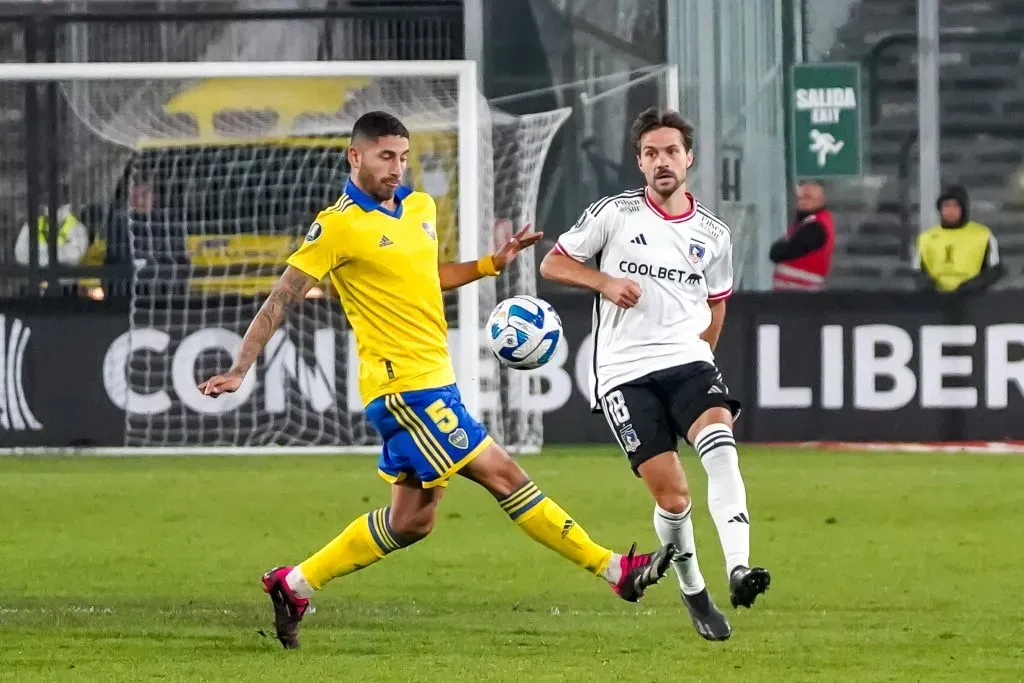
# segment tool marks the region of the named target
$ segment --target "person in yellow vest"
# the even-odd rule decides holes
[[[57,217],[57,258],[60,265],[71,266],[83,265],[89,254],[91,239],[87,228],[72,211],[69,203],[58,206]],[[48,207],[41,206],[37,218],[35,228],[38,238],[38,264],[42,269],[49,266],[49,224]],[[21,265],[28,266],[30,261],[30,226],[27,220],[21,227],[14,249],[15,260]],[[62,278],[59,283],[62,293],[69,295],[77,294],[80,284],[76,279]],[[43,286],[52,286],[51,282]]]
[[[72,212],[69,203],[58,207],[57,218],[59,225],[57,239],[58,244],[57,253],[58,261],[64,265],[74,266],[80,264],[89,246],[89,237],[87,229]],[[38,262],[41,268],[49,265],[49,249],[48,245],[49,219],[45,207],[42,207],[36,222],[36,229],[38,237]],[[27,220],[22,226],[15,244],[15,256],[17,263],[28,266],[30,257],[29,224]]]
[[[943,293],[971,293],[985,290],[1001,277],[1002,271],[996,238],[987,226],[970,220],[969,195],[963,186],[951,186],[937,199],[937,208],[940,213],[940,224],[933,226],[918,236],[913,265],[921,289]]]

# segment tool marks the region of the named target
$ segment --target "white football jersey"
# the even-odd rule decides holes
[[[649,200],[644,188],[601,199],[586,209],[572,228],[559,237],[554,250],[584,263],[594,257],[598,270],[617,278],[629,278],[639,283],[642,292],[637,305],[625,311],[598,294],[593,314],[594,350],[591,384],[591,408],[599,411],[599,399],[615,387],[655,371],[698,361],[715,362],[711,347],[700,337],[712,321],[708,302],[724,299],[732,293],[733,278],[731,235],[727,225],[689,195],[692,209],[684,215],[670,216]]]

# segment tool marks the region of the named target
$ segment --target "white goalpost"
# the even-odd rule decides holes
[[[0,65],[0,83],[58,82],[72,120],[88,143],[75,151],[108,186],[87,190],[110,201],[115,217],[123,215],[129,257],[134,266],[129,329],[108,350],[102,372],[109,397],[125,414],[125,448],[97,449],[107,453],[186,453],[365,452],[377,449],[377,435],[365,422],[355,389],[357,364],[351,331],[327,282],[279,330],[237,394],[216,399],[199,395],[197,381],[226,368],[253,313],[319,209],[335,202],[349,173],[344,153],[354,120],[367,110],[384,109],[400,117],[412,133],[408,182],[434,196],[438,204],[437,238],[443,260],[474,261],[512,231],[535,221],[541,171],[554,135],[571,112],[566,108],[515,117],[490,107],[478,91],[476,63],[471,61],[48,63]],[[446,299],[452,354],[464,403],[512,452],[538,451],[543,442],[542,415],[530,403],[528,382],[494,362],[480,333],[486,316],[500,297],[536,293],[534,255],[526,252],[507,273],[464,287]]]

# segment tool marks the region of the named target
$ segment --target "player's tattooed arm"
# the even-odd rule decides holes
[[[720,337],[724,323],[726,311],[726,300],[722,299],[717,301],[709,301],[708,305],[711,311],[712,317],[711,323],[705,331],[701,334],[701,338],[709,344],[713,350],[715,349]]]
[[[242,380],[265,346],[284,321],[288,310],[297,302],[303,299],[316,282],[313,278],[292,266],[288,266],[277,282],[253,319],[244,336],[236,361],[229,370],[202,383],[198,388],[205,394],[216,396],[221,393],[235,391],[240,385]]]
[[[243,339],[237,360],[230,371],[244,376],[273,335],[284,322],[287,312],[294,304],[303,299],[316,282],[313,278],[292,266],[288,266],[275,285],[251,323]]]

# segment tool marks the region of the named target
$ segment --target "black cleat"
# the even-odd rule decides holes
[[[284,580],[293,567],[277,567],[266,572],[260,579],[265,592],[270,596],[273,606],[275,627],[277,638],[285,649],[295,649],[299,648],[298,632],[300,623],[309,605],[309,599],[297,597]]]
[[[631,602],[638,602],[648,587],[657,583],[667,571],[676,552],[675,546],[670,543],[652,553],[635,555],[636,545],[632,546],[628,554],[621,559],[622,575],[618,583],[611,586],[612,590],[625,600]]]
[[[700,592],[689,596],[684,593],[680,593],[682,599],[689,612],[693,624],[699,634],[708,641],[721,641],[729,639],[731,632],[731,627],[725,616],[714,603],[706,587]]]
[[[742,565],[734,568],[730,576],[730,595],[731,603],[734,608],[741,606],[748,608],[752,606],[757,596],[767,591],[770,584],[771,577],[767,569],[760,567],[748,568]]]

